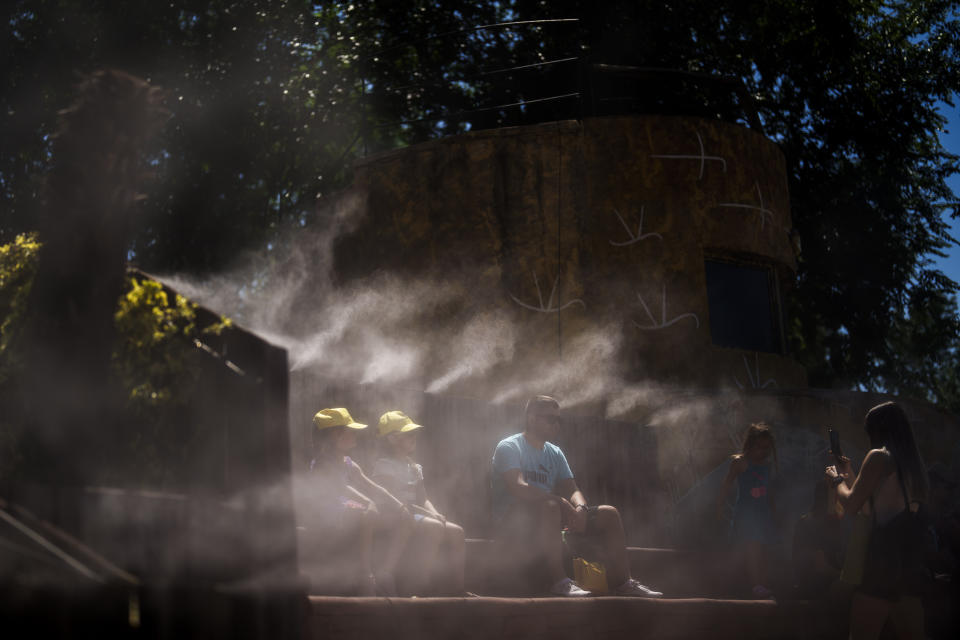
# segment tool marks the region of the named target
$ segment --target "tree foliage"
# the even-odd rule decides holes
[[[197,371],[187,365],[187,354],[190,350],[192,340],[210,333],[218,335],[232,324],[226,317],[201,329],[196,326],[196,305],[179,294],[169,295],[160,283],[149,279],[139,279],[130,275],[127,280],[128,289],[119,301],[114,318],[118,334],[118,341],[113,356],[114,368],[123,381],[130,405],[140,419],[159,406],[172,403],[183,404],[198,382]]]
[[[16,141],[0,151],[0,173],[9,214],[1,225],[4,234],[30,227],[40,203],[41,190],[37,183],[48,167],[49,139],[57,110],[69,103],[77,73],[105,67],[118,67],[168,89],[167,104],[174,114],[152,159],[158,179],[142,209],[134,250],[145,267],[203,270],[222,266],[239,249],[248,247],[299,209],[310,206],[297,198],[316,189],[316,138],[310,135],[310,106],[303,96],[290,94],[287,85],[300,64],[294,43],[311,15],[300,2],[217,2],[205,3],[136,1],[125,3],[42,0],[6,3],[5,18],[10,27],[1,53],[11,63],[5,76],[0,120],[4,139]]]
[[[14,353],[26,309],[27,301],[36,270],[37,258],[40,246],[35,233],[17,235],[13,242],[0,246],[0,385],[7,381],[11,374],[20,368],[19,355]]]
[[[957,199],[944,180],[958,171],[958,158],[942,149],[938,135],[945,122],[936,109],[937,100],[949,101],[960,86],[957,2],[851,2],[821,3],[780,0],[764,3],[687,3],[623,2],[594,12],[586,2],[517,2],[518,17],[575,15],[584,21],[583,57],[589,60],[715,74],[739,79],[753,98],[766,134],[781,145],[787,159],[793,221],[803,250],[796,286],[790,294],[791,351],[807,368],[813,386],[859,387],[907,392],[960,410],[960,397],[956,396],[958,331],[955,283],[933,268],[930,258],[955,242],[948,234],[947,216],[958,214]],[[935,376],[955,381],[934,384]]]
[[[184,421],[179,414],[187,409],[198,390],[198,371],[194,341],[211,334],[219,335],[233,325],[224,317],[202,327],[197,324],[197,305],[178,294],[170,295],[157,281],[128,275],[114,314],[117,339],[112,355],[112,373],[125,394],[126,428],[117,448],[122,451],[125,464],[120,472],[127,482],[159,486],[175,478],[184,443],[189,437],[164,432]],[[26,321],[26,301],[36,273],[40,244],[34,234],[19,235],[12,243],[0,245],[0,378],[0,400],[9,408],[14,401],[9,395],[16,392],[15,379],[25,366],[25,355],[16,343]],[[0,420],[0,482],[10,480],[24,463],[24,451],[22,425],[10,420],[10,412],[6,412]]]
[[[790,344],[816,386],[879,388],[922,396],[959,411],[956,285],[933,267],[930,258],[951,244],[946,218],[958,215],[957,199],[944,180],[958,171],[958,158],[943,150],[937,136],[944,123],[935,106],[960,88],[958,2],[945,0],[773,1],[764,3],[541,0],[410,2],[211,1],[201,8],[187,2],[22,0],[6,4],[7,34],[0,49],[8,63],[0,98],[0,196],[5,214],[0,223],[0,240],[32,229],[49,158],[55,110],[67,103],[75,72],[116,65],[166,88],[172,117],[152,160],[158,178],[142,208],[132,252],[146,269],[203,272],[222,268],[246,249],[267,247],[279,230],[308,224],[315,196],[348,184],[351,160],[365,153],[471,129],[584,115],[583,93],[595,63],[661,68],[737,79],[751,97],[766,134],[779,144],[787,157],[793,218],[803,249],[797,282],[789,296]],[[704,86],[680,90],[662,80],[611,85],[631,97],[620,108],[732,117],[745,121],[742,100]],[[507,20],[518,24],[485,28]]]

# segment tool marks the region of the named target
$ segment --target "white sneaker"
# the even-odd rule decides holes
[[[653,590],[631,578],[615,589],[614,595],[619,596],[643,597],[652,598],[661,598],[664,593]]]
[[[584,597],[592,595],[591,592],[584,590],[571,579],[566,577],[556,583],[551,587],[550,592],[553,595],[565,597]]]

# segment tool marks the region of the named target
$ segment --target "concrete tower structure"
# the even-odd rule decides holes
[[[352,224],[333,241],[333,273],[338,287],[361,286],[384,274],[406,283],[429,282],[447,291],[440,302],[426,299],[416,332],[417,377],[375,388],[302,368],[292,374],[291,424],[306,431],[319,396],[324,406],[351,406],[368,422],[387,409],[403,409],[427,426],[419,454],[438,482],[437,497],[442,504],[481,505],[492,444],[520,426],[517,422],[525,392],[557,393],[565,407],[564,447],[577,459],[578,480],[588,493],[623,506],[638,542],[661,544],[683,532],[702,532],[729,455],[738,450],[745,426],[757,421],[771,423],[777,436],[780,469],[793,494],[784,496],[785,510],[806,510],[813,484],[824,473],[827,425],[840,430],[846,451],[856,459],[867,447],[862,415],[872,406],[890,398],[879,394],[808,388],[805,370],[787,352],[782,298],[795,279],[800,248],[792,225],[785,158],[777,146],[759,132],[732,123],[687,116],[640,115],[599,117],[474,132],[367,157],[356,164],[352,188],[320,205],[351,204]],[[459,368],[449,339],[486,316],[510,327],[510,350],[482,369]],[[957,446],[957,420],[926,403],[902,399],[929,461],[949,462]],[[453,514],[472,528],[486,522],[480,510]]]
[[[564,348],[585,331],[602,328],[621,335],[620,370],[627,379],[653,379],[676,385],[715,388],[806,387],[805,371],[786,354],[780,296],[794,279],[796,266],[784,159],[777,146],[758,133],[733,124],[686,117],[639,116],[598,118],[478,132],[435,141],[367,158],[356,166],[354,189],[363,195],[363,223],[337,245],[337,272],[348,277],[383,269],[417,276],[441,274],[469,289],[476,302],[508,311],[525,333],[519,360],[563,357]]]

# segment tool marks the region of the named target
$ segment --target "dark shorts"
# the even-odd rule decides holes
[[[863,583],[855,588],[855,592],[867,596],[892,602],[897,602],[903,597],[922,597],[922,590],[912,585],[880,585],[868,583]]]
[[[514,505],[500,518],[495,523],[494,538],[521,545],[528,544],[532,533],[538,525],[540,505],[519,503]],[[598,534],[595,523],[598,510],[597,506],[587,506],[587,522],[585,531],[581,533],[575,533],[562,529],[558,530],[558,535],[562,536],[569,553],[574,556],[592,558],[597,556],[599,545]]]

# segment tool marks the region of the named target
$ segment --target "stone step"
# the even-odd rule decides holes
[[[633,577],[671,597],[724,598],[737,597],[743,589],[742,569],[735,555],[723,552],[634,547],[627,547]],[[537,586],[527,584],[504,547],[498,541],[472,538],[467,540],[466,573],[467,589],[476,593],[496,595],[537,595]],[[779,586],[785,580],[776,580],[774,586]]]
[[[493,640],[499,638],[514,638],[526,640],[618,640],[668,640],[685,638],[736,639],[843,638],[846,633],[842,616],[824,615],[821,604],[801,601],[778,603],[770,601],[692,599],[649,599],[609,597],[572,598],[362,598],[310,596],[304,633],[307,638],[334,640],[353,638],[395,640],[448,638],[460,640]]]

